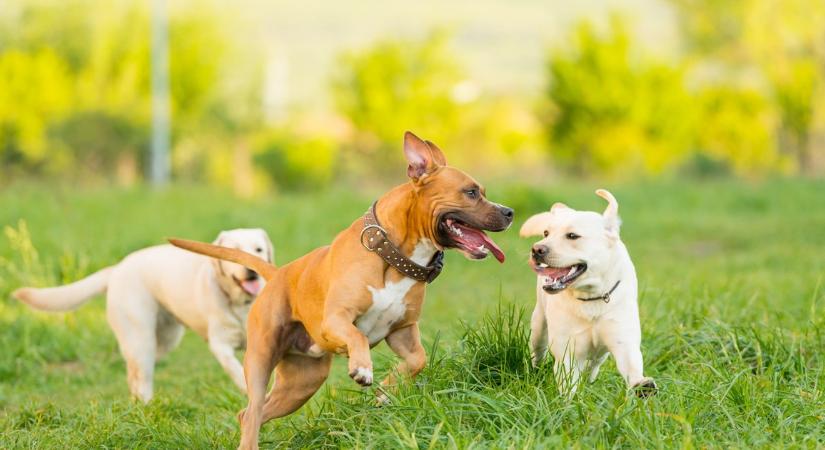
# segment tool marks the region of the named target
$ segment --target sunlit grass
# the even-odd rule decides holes
[[[627,393],[612,361],[607,364],[595,384],[583,386],[572,401],[559,396],[548,364],[535,370],[529,365],[527,317],[534,301],[534,277],[524,265],[529,241],[518,239],[515,229],[495,237],[509,257],[503,266],[492,260],[474,263],[450,253],[443,276],[428,289],[422,328],[430,365],[416,381],[390,392],[392,405],[376,408],[373,391],[356,388],[339,359],[325,388],[297,415],[265,425],[261,443],[267,447],[447,448],[602,447],[784,447],[813,448],[825,445],[825,335],[822,310],[825,293],[825,183],[809,181],[778,181],[749,185],[721,181],[705,184],[682,182],[610,186],[620,201],[624,238],[639,271],[645,372],[657,379],[661,394],[644,402]],[[19,185],[0,192],[0,222],[14,232],[0,239],[0,448],[233,448],[239,439],[235,414],[245,403],[200,339],[188,333],[181,346],[157,366],[155,400],[147,407],[128,401],[123,365],[99,298],[72,314],[35,313],[7,298],[21,282],[41,284],[70,279],[113,263],[128,252],[174,235],[209,240],[222,228],[263,225],[274,239],[277,262],[286,262],[329,240],[365,210],[373,196],[336,192],[296,195],[241,201],[219,191],[192,187],[160,192],[146,190],[56,191],[36,185]],[[600,209],[605,205],[592,193],[596,185],[568,184],[539,189],[487,183],[490,196],[517,209],[517,222],[559,200],[581,209]],[[395,361],[383,345],[373,352],[379,374],[386,373]],[[31,235],[25,238],[20,218]]]

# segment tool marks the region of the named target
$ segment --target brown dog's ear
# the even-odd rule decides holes
[[[598,196],[608,201],[608,205],[603,214],[605,221],[605,226],[608,232],[618,237],[620,225],[620,219],[618,215],[618,203],[615,197],[608,191],[604,189],[599,189],[595,191]]]
[[[547,227],[552,214],[551,212],[542,212],[527,219],[521,228],[519,233],[521,237],[542,236]]]
[[[445,161],[443,154],[437,147],[429,145],[411,132],[407,131],[404,137],[404,152],[408,165],[407,174],[413,181],[417,181],[427,174],[431,173],[441,165],[438,161]]]
[[[425,143],[430,147],[434,158],[437,163],[442,166],[446,166],[447,164],[446,158],[442,150],[438,147],[431,141],[425,139]]]

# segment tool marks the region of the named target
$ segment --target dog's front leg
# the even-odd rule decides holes
[[[321,330],[323,338],[335,347],[348,352],[349,362],[349,375],[354,381],[363,386],[370,386],[373,381],[373,367],[368,339],[353,323],[357,315],[345,308],[328,311],[321,325]]]
[[[635,389],[639,397],[646,397],[656,393],[657,387],[654,380],[643,375],[643,358],[638,341],[633,342],[616,339],[608,346],[615,359],[617,368],[629,387]]]
[[[420,341],[419,325],[415,323],[408,326],[396,330],[389,334],[385,339],[388,345],[402,360],[396,367],[381,383],[382,387],[386,387],[393,386],[396,382],[396,373],[401,376],[413,378],[426,366],[426,353]],[[388,399],[384,392],[379,392],[378,397],[379,403],[386,403]]]
[[[234,355],[234,350],[232,345],[222,339],[218,336],[210,336],[209,341],[209,346],[210,350],[219,362],[222,367],[227,373],[242,392],[246,393],[246,384],[243,372],[243,367]]]
[[[580,355],[576,355],[576,345],[575,338],[564,336],[556,336],[557,341],[551,342],[551,348],[554,358],[554,374],[559,392],[571,399],[576,392],[583,372],[586,367],[586,360]]]
[[[530,337],[531,349],[532,363],[534,367],[538,367],[546,355],[548,344],[547,323],[543,300],[539,297],[535,306],[531,319],[531,333]]]

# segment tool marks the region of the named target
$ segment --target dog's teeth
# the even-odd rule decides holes
[[[570,270],[566,276],[568,276],[568,277],[574,273],[575,273],[578,267],[577,265],[573,265]]]
[[[548,265],[544,263],[541,263],[537,266],[540,268],[547,268],[548,266]]]
[[[481,252],[487,253],[488,251],[488,249],[482,243],[477,249]]]

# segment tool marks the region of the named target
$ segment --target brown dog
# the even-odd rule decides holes
[[[174,245],[200,253],[246,265],[264,277],[268,283],[249,313],[247,347],[244,362],[249,404],[239,415],[242,431],[240,448],[256,448],[260,426],[269,420],[292,413],[305,403],[320,387],[328,375],[333,354],[349,354],[349,375],[360,385],[369,386],[374,379],[370,348],[383,340],[403,360],[396,369],[399,374],[413,378],[426,364],[425,352],[420,342],[418,323],[424,298],[425,282],[431,281],[440,271],[440,249],[456,248],[472,259],[484,259],[490,251],[500,262],[504,260],[503,252],[481,230],[504,231],[512,223],[514,210],[486,200],[484,188],[464,172],[448,166],[442,152],[433,144],[407,132],[403,141],[410,181],[393,189],[378,200],[371,211],[337,236],[333,242],[279,268],[242,251],[190,241],[171,239]],[[277,372],[274,386],[265,399],[265,390],[273,369]],[[396,381],[391,373],[381,384],[389,386]]]

